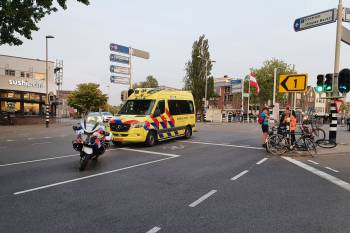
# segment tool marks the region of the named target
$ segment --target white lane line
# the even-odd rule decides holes
[[[266,161],[267,159],[268,161],[268,158],[264,158],[262,159],[255,164],[259,165]]]
[[[109,174],[138,167],[144,166],[152,164],[159,163],[159,162],[171,159],[173,159],[176,157],[169,157],[167,158],[161,159],[134,165],[118,169],[108,171],[95,174],[82,177],[59,182],[34,188],[29,189],[13,193],[15,195],[25,194],[26,193],[40,190],[69,183],[75,182],[100,176]]]
[[[291,158],[282,156],[282,158],[314,174],[344,189],[348,191],[350,191],[350,185],[349,183],[342,180],[326,173],[317,169],[313,167],[296,160]]]
[[[46,137],[43,138],[47,139],[51,139],[53,137],[51,137],[46,136]]]
[[[248,170],[246,170],[242,172],[235,176],[231,178],[232,182],[234,180],[236,180],[245,174],[248,173]]]
[[[37,138],[35,138],[27,138],[27,140],[33,140]]]
[[[8,139],[7,142],[12,142],[16,140],[10,139]]]
[[[32,160],[26,161],[17,162],[4,164],[0,164],[0,167],[4,167],[16,165],[31,163],[44,161],[58,159],[66,158],[81,155],[79,154],[73,154],[69,155],[59,156],[52,157],[41,159]]]
[[[38,143],[34,143],[31,145],[38,145],[45,144],[49,144],[53,142],[40,142]]]
[[[217,192],[217,190],[211,190],[211,191],[201,197],[197,200],[190,204],[189,207],[193,207],[192,208],[196,206],[211,196]]]
[[[307,161],[316,165],[320,164],[312,160],[307,160]]]
[[[238,145],[227,144],[215,143],[207,142],[191,141],[184,141],[182,142],[197,144],[212,145],[219,146],[230,147],[243,148],[259,150],[263,150],[264,148],[250,146]]]
[[[334,172],[338,173],[339,171],[331,168],[329,167],[325,167],[325,168]]]
[[[165,153],[153,151],[143,150],[136,149],[126,148],[119,148],[117,149],[128,151],[138,152],[140,153],[153,154],[166,156],[171,157],[179,157],[180,155]]]
[[[160,229],[161,231],[161,228],[157,226],[154,227],[145,233],[155,233],[159,231]]]

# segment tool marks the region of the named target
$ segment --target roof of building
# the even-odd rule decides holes
[[[0,56],[14,58],[22,59],[29,60],[37,61],[46,62],[46,60],[37,59],[29,58],[15,56],[9,55],[0,54]],[[54,63],[53,61],[49,61],[47,62]]]

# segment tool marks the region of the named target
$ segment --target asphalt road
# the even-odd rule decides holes
[[[258,125],[237,124],[199,125],[199,129],[190,140],[177,140],[161,143],[151,148],[146,148],[141,145],[125,145],[120,148],[113,147],[102,156],[97,163],[92,161],[84,172],[79,172],[78,167],[79,156],[71,147],[71,141],[74,137],[71,127],[63,125],[52,126],[48,129],[37,126],[26,126],[2,129],[3,133],[0,137],[0,232],[180,232],[333,232],[350,232],[350,165],[346,166],[350,161],[346,156],[304,158],[285,158],[270,156],[260,147],[260,133]]]

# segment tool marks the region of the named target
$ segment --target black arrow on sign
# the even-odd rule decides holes
[[[286,85],[287,79],[288,81],[289,76],[288,76],[281,82],[281,85],[286,91],[290,91],[289,90]]]

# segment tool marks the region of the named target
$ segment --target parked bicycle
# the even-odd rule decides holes
[[[289,151],[306,151],[312,155],[317,153],[316,146],[316,145],[312,138],[312,136],[308,131],[307,133],[306,128],[308,127],[303,126],[299,127],[300,131],[299,132],[295,132],[294,135],[299,136],[301,136],[299,138],[294,141],[296,142],[292,142],[292,132],[291,132],[287,129],[280,129],[277,134],[274,134],[270,136],[267,142],[267,151],[275,155],[281,155]]]

